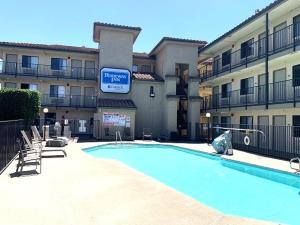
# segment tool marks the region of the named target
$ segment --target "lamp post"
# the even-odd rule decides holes
[[[49,109],[48,111],[48,108],[44,108],[43,111],[44,115],[44,119],[43,132],[44,130],[43,135],[43,140],[46,141],[46,135],[45,137],[46,132],[46,128],[45,123],[46,125],[45,121],[46,123],[45,118],[45,114],[48,113]]]
[[[206,113],[206,117],[208,120],[208,145],[210,141],[210,123],[211,113],[207,112],[209,113]]]

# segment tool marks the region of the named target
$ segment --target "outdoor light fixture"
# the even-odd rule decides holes
[[[206,113],[206,117],[208,118],[208,145],[210,141],[210,121],[211,113],[207,112],[209,113]]]
[[[150,97],[153,98],[155,97],[154,87],[152,85],[150,88]]]
[[[44,124],[43,129],[44,133],[43,136],[43,140],[46,141],[46,136],[45,138],[46,131],[45,120],[45,116],[44,117]],[[48,108],[44,108],[43,110],[44,114],[47,113],[48,113],[49,109],[48,111]]]

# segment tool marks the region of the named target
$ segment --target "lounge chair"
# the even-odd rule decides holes
[[[152,140],[152,132],[150,128],[143,128],[143,140],[148,139],[148,140]]]
[[[16,173],[23,172],[23,167],[26,166],[31,166],[35,165],[36,170],[37,172],[37,166],[40,165],[40,169],[39,172],[41,175],[42,169],[42,162],[41,151],[36,150],[34,151],[29,152],[24,143],[24,146],[18,138],[17,141],[19,154],[17,166],[16,171]],[[19,170],[20,168],[20,172]]]
[[[21,131],[24,141],[25,144],[29,150],[30,151],[40,151],[41,153],[46,152],[56,152],[58,151],[63,153],[65,157],[67,154],[64,149],[44,149],[43,146],[42,142],[38,140],[33,140],[32,143],[24,130],[21,130]]]
[[[31,126],[31,128],[33,135],[35,141],[42,142],[42,137],[41,137],[39,132],[36,126]],[[65,143],[63,144],[66,145],[68,144],[68,138],[64,137],[57,137],[56,139],[61,140]]]

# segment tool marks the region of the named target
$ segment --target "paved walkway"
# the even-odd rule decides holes
[[[119,162],[114,160],[97,159],[79,150],[83,147],[99,145],[95,143],[71,143],[67,148],[68,158],[43,158],[43,171],[41,175],[14,177],[9,176],[15,171],[15,161],[0,177],[0,223],[4,225],[122,225],[219,225],[270,224],[263,222],[235,217],[227,216],[198,202]],[[186,144],[185,147],[196,148],[207,151],[211,151],[210,147],[203,145]]]

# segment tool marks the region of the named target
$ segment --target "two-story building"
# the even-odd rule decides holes
[[[197,69],[198,48],[204,46],[207,42],[201,41],[164,37],[149,54],[133,52],[133,45],[142,28],[94,22],[93,40],[98,44],[98,48],[93,48],[58,45],[0,42],[0,83],[2,88],[16,88],[38,90],[41,94],[41,102],[42,106],[40,116],[44,122],[52,124],[63,119],[67,119],[73,133],[80,134],[92,134],[99,139],[110,139],[115,138],[115,130],[119,131],[129,139],[141,138],[145,129],[150,130],[154,138],[162,136],[168,138],[172,135],[174,137],[195,139],[195,133],[194,124],[199,120],[200,112],[200,99],[198,91],[199,79]]]

